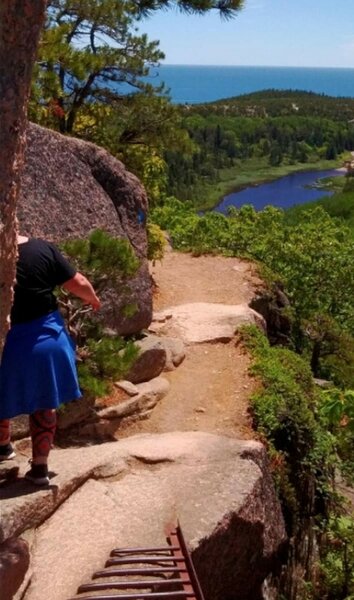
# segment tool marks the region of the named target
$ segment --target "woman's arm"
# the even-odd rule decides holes
[[[62,285],[63,288],[70,293],[71,293],[80,298],[85,303],[91,305],[94,310],[99,310],[101,303],[94,290],[91,284],[85,276],[78,272],[77,272],[74,277],[69,280]]]

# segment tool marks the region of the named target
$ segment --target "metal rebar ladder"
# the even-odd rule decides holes
[[[97,581],[81,585],[78,589],[76,596],[69,600],[172,600],[204,600],[198,579],[180,527],[179,523],[166,528],[167,534],[166,538],[167,542],[166,546],[140,548],[119,548],[112,550],[109,560],[107,561],[104,569],[94,573],[92,579]]]

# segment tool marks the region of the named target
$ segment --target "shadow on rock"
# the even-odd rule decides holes
[[[51,483],[46,486],[38,486],[30,482],[24,478],[19,478],[14,481],[6,481],[0,484],[0,500],[3,500],[22,496],[29,495],[42,491],[51,491],[55,492],[58,490],[58,486]],[[49,472],[50,480],[58,474],[53,472]]]

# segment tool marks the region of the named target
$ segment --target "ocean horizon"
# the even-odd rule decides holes
[[[171,65],[163,64],[158,67],[151,68],[149,77],[145,80],[155,85],[164,82],[173,103],[180,104],[194,104],[214,101],[268,89],[307,91],[337,97],[354,97],[354,68],[316,67],[290,67],[207,65]]]

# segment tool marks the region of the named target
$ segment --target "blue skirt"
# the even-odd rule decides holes
[[[0,369],[0,419],[7,419],[22,414],[31,414],[38,410],[58,408],[61,404],[81,397],[78,381],[75,360],[75,349],[74,344],[66,331],[60,312],[56,311],[38,319],[25,323],[12,326],[6,338]]]

